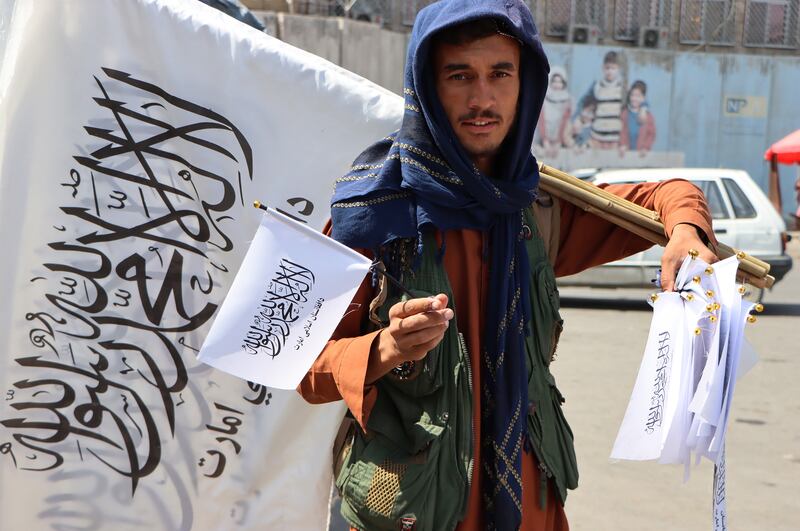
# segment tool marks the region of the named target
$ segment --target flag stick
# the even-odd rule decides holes
[[[382,275],[393,284],[403,292],[411,298],[419,298],[415,295],[405,287],[402,283],[387,272],[384,265],[380,261],[376,261],[370,266],[370,270],[378,273]]]

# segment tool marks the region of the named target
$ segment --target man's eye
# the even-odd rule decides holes
[[[511,75],[507,72],[501,71],[499,71],[494,73],[494,77],[499,78],[511,77],[509,76]]]
[[[462,73],[455,73],[457,74],[453,74],[448,78],[456,81],[460,81],[468,79],[466,74]]]

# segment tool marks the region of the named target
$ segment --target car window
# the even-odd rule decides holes
[[[746,196],[737,183],[733,179],[727,178],[722,178],[723,184],[728,193],[731,204],[736,218],[753,218],[757,216],[756,210]]]
[[[705,180],[693,180],[692,183],[699,187],[705,196],[711,213],[712,219],[724,219],[731,218],[724,203],[722,197],[719,187],[716,182]]]

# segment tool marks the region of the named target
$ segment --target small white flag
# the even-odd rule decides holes
[[[727,527],[727,504],[725,496],[725,472],[724,441],[736,380],[754,365],[756,356],[744,338],[744,327],[755,304],[742,300],[740,288],[736,283],[737,259],[732,257],[711,266],[698,259],[686,259],[676,277],[677,292],[659,294],[653,303],[654,311],[650,334],[632,395],[611,454],[611,459],[644,460],[657,460],[661,463],[683,464],[687,480],[693,453],[697,462],[704,455],[715,463],[713,510],[713,526],[715,531],[725,531]]]
[[[682,300],[679,293],[663,293],[654,304],[654,314],[645,352],[630,401],[611,454],[611,459],[646,460],[658,459],[661,455],[668,430],[673,417],[665,413],[674,410],[680,382],[680,369],[683,359],[685,331]]]
[[[372,263],[368,258],[298,222],[269,209],[265,213],[240,269],[212,327],[198,355],[199,360],[232,375],[270,387],[282,389],[295,389],[331,337]]]

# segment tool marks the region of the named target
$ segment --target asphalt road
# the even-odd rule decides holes
[[[642,462],[611,463],[608,458],[628,402],[644,348],[652,314],[645,302],[647,290],[594,290],[567,288],[561,290],[565,328],[552,370],[566,398],[565,411],[575,434],[580,474],[580,487],[569,495],[566,508],[572,530],[710,530],[713,465],[707,461],[692,469],[690,481],[683,483],[683,467]],[[788,247],[796,267],[764,297],[765,310],[756,323],[748,325],[745,334],[761,358],[755,368],[740,380],[735,390],[727,439],[727,489],[729,530],[800,530],[800,313],[800,233]]]

